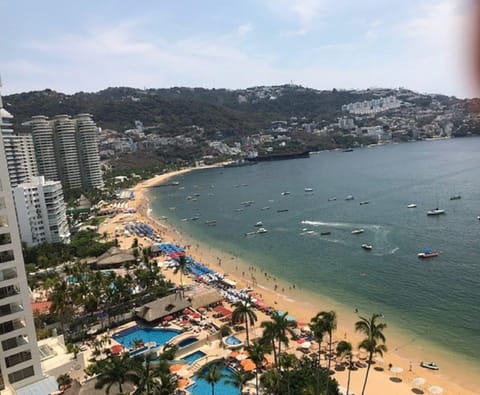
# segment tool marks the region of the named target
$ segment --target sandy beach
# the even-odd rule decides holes
[[[362,338],[354,331],[354,322],[358,320],[358,316],[354,311],[354,306],[348,309],[325,297],[306,292],[299,287],[295,287],[263,271],[250,262],[244,262],[235,257],[218,250],[213,245],[204,245],[184,234],[179,233],[167,220],[156,219],[151,216],[149,208],[149,187],[165,182],[171,178],[195,169],[185,169],[153,177],[134,186],[135,200],[129,203],[130,207],[135,207],[137,211],[133,214],[120,214],[106,220],[100,227],[99,233],[107,232],[111,237],[127,223],[131,221],[140,221],[150,224],[160,233],[165,241],[175,242],[183,246],[189,246],[187,253],[199,261],[217,271],[228,274],[230,278],[237,281],[237,288],[252,286],[268,305],[286,311],[300,322],[308,323],[315,314],[323,310],[336,310],[338,318],[338,326],[335,336],[336,340],[348,340],[355,348]],[[467,395],[478,394],[479,378],[465,370],[455,359],[445,355],[431,358],[441,365],[440,371],[430,371],[419,366],[424,350],[423,346],[402,335],[401,331],[386,330],[388,352],[384,356],[384,363],[378,363],[371,369],[366,393],[370,395],[429,393],[428,388],[435,385],[443,388],[444,394]],[[350,393],[360,394],[366,369],[359,369],[351,374]],[[424,392],[412,392],[412,380],[418,377],[424,377],[427,383],[418,389]],[[122,248],[130,248],[134,237],[117,236]],[[347,379],[347,371],[335,373],[334,377],[338,380],[341,386],[346,387]],[[388,370],[389,364],[402,368],[404,372],[395,374]],[[166,276],[176,280],[171,271],[165,271]],[[370,316],[372,312],[360,312],[360,315]],[[147,246],[148,241],[140,241],[141,245]]]

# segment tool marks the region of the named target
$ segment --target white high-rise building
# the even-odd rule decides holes
[[[98,145],[98,129],[90,114],[80,114],[73,118],[67,115],[59,115],[50,120],[44,116],[34,116],[29,123],[34,141],[39,173],[49,180],[60,180],[65,189],[81,189],[100,188],[104,186],[101,172]]]
[[[0,97],[0,126],[4,144],[4,148],[3,152],[5,153],[10,181],[12,188],[21,183],[30,181],[33,177],[38,175],[33,142],[31,135],[21,135],[15,134],[12,126],[13,116],[7,110],[3,108],[1,96]]]
[[[46,242],[51,243],[70,243],[70,236],[66,213],[66,207],[64,201],[62,186],[59,181],[46,181],[44,176],[33,178],[32,182],[18,185],[14,190],[14,198],[21,238],[28,246],[35,246]]]
[[[0,351],[0,392],[7,391],[14,394],[16,389],[37,382],[43,378],[42,374],[33,318],[20,240],[10,184],[7,163],[5,155],[0,154]],[[4,153],[2,133],[0,133],[0,153]]]

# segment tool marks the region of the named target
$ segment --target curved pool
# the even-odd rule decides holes
[[[243,346],[243,341],[242,341],[238,338],[235,336],[231,335],[222,339],[223,342],[225,346],[226,347],[230,349],[238,348],[242,346]]]
[[[240,389],[236,387],[231,384],[227,383],[229,380],[233,380],[233,370],[224,365],[219,372],[224,376],[215,386],[215,393],[223,395],[240,395]],[[186,388],[193,395],[210,395],[212,391],[211,389],[211,385],[203,379],[198,378],[196,374],[191,379],[196,383]]]
[[[150,328],[135,326],[119,332],[113,335],[112,338],[121,344],[126,348],[133,348],[135,340],[141,340],[145,345],[149,342],[155,342],[157,346],[162,346],[167,343],[173,338],[181,333],[179,330],[172,329],[154,328]]]

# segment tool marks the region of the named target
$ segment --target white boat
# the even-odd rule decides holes
[[[262,221],[259,221],[253,226],[258,227],[263,227],[263,225]]]
[[[369,204],[369,201],[364,201],[360,202],[360,205],[364,205]]]
[[[353,231],[350,233],[355,234],[360,234],[364,232],[364,229],[362,228],[358,229],[351,230]]]
[[[445,214],[445,210],[443,209],[435,208],[435,209],[427,211],[427,215],[432,216],[440,215]]]
[[[247,236],[251,236],[255,235],[256,232],[252,232],[254,231],[251,232],[247,232],[243,235]]]
[[[263,207],[260,209],[263,211],[268,210],[271,208],[268,206]]]
[[[354,200],[354,196],[350,195],[349,195],[347,196],[346,196],[344,200],[348,200],[346,201],[350,200]]]
[[[312,188],[304,188],[304,192],[312,192],[315,190]]]
[[[327,199],[329,200],[327,201],[336,201],[336,197],[331,197]]]
[[[420,362],[420,364],[421,367],[433,370],[439,370],[439,366],[436,363],[432,362],[425,362],[424,361]]]
[[[290,194],[290,192],[286,191],[285,191],[280,194],[283,196],[285,196]]]
[[[409,205],[408,203],[407,208],[415,208],[418,206],[414,203],[410,204]]]
[[[264,228],[262,227],[260,228],[255,232],[259,234],[267,233],[267,230]]]
[[[366,250],[372,250],[373,246],[372,248],[372,245],[366,244],[362,244],[361,247]]]

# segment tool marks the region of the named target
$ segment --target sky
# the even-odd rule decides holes
[[[177,86],[235,89],[261,85],[276,85],[292,83],[318,89],[361,89],[375,87],[404,87],[420,92],[470,97],[475,95],[468,71],[470,47],[469,36],[471,0],[201,0],[84,0],[80,1],[30,0],[0,0],[0,10],[2,30],[0,34],[0,72],[3,84],[2,93],[7,94],[48,88],[67,93],[96,91],[115,86],[127,86],[139,88],[166,88]]]

